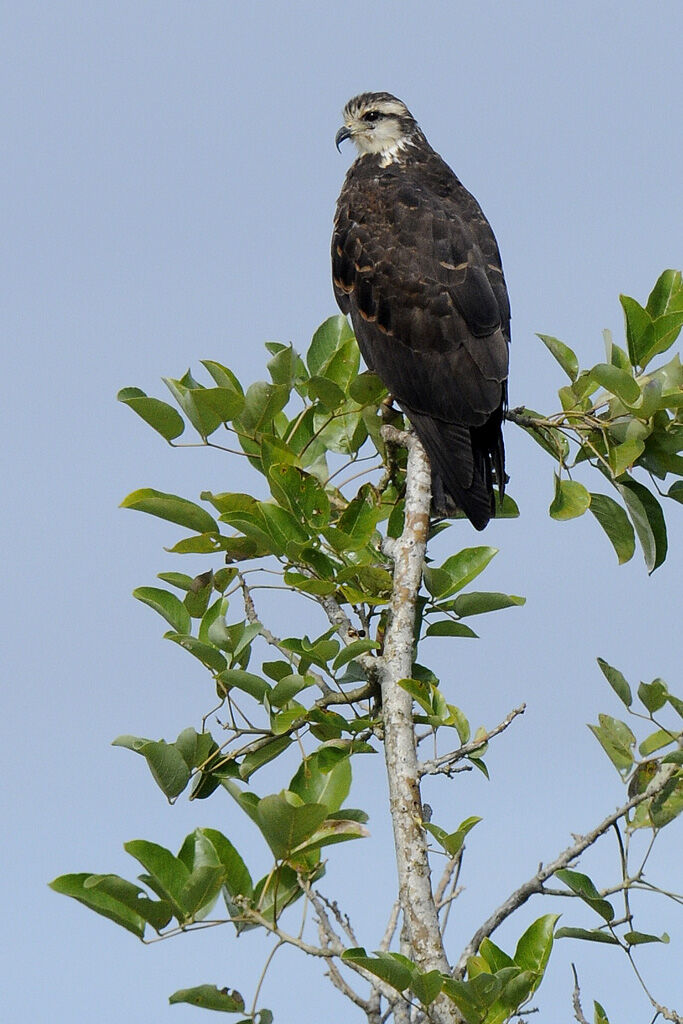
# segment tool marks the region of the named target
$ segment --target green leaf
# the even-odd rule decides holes
[[[271,922],[279,918],[285,908],[301,897],[303,892],[296,873],[289,865],[280,865],[277,870],[272,871],[257,883],[255,887],[253,901],[254,905],[258,907],[262,916]],[[313,874],[309,876],[309,881],[313,882],[324,873],[324,866],[319,865]]]
[[[492,973],[514,966],[512,958],[488,938],[482,940],[479,950],[479,953],[487,962]]]
[[[683,286],[682,276],[680,270],[666,269],[660,276],[654,286],[646,304],[646,308],[650,316],[657,318],[675,307],[681,309],[680,299]]]
[[[640,398],[640,388],[638,384],[630,373],[611,364],[605,363],[599,363],[590,370],[590,376],[603,388],[620,399],[627,405],[632,405],[638,402]]]
[[[179,633],[189,633],[191,628],[190,617],[182,602],[173,594],[160,588],[150,587],[139,587],[133,591],[133,596],[138,600],[154,609]]]
[[[305,676],[295,673],[290,673],[281,677],[273,688],[269,696],[269,700],[271,708],[279,708],[284,706],[295,697],[298,693],[314,684],[314,679],[310,676]]]
[[[464,820],[454,832],[447,834],[444,829],[427,822],[423,822],[423,827],[434,836],[445,851],[451,857],[455,857],[463,847],[466,836],[483,818],[477,816],[473,816]]]
[[[361,494],[351,501],[338,520],[337,528],[350,538],[352,550],[359,550],[368,543],[374,532],[380,512],[378,507]]]
[[[167,632],[164,637],[180,646],[194,656],[207,668],[214,672],[219,673],[227,668],[227,662],[224,656],[214,647],[186,634]]]
[[[513,959],[518,966],[535,974],[542,975],[547,964],[552,949],[554,927],[560,915],[554,914],[547,914],[534,921],[519,939]]]
[[[204,439],[212,433],[223,423],[236,417],[244,404],[244,397],[231,385],[227,387],[205,388],[194,379],[189,370],[180,379],[162,378],[187,417],[200,435]]]
[[[219,989],[214,985],[202,985],[194,987],[178,990],[169,997],[169,1004],[176,1004],[185,1003],[206,1009],[232,1013],[243,1013],[245,1008],[242,996],[236,991],[230,991],[226,988]]]
[[[589,729],[593,732],[614,765],[622,775],[630,770],[633,763],[633,748],[635,744],[635,737],[626,724],[607,715],[599,714],[599,726],[589,725]]]
[[[198,413],[202,436],[206,436],[212,433],[220,426],[238,417],[244,407],[245,401],[243,395],[231,388],[220,387],[195,389],[191,393],[192,400]]]
[[[351,771],[350,758],[344,755],[328,772],[321,769],[321,755],[324,751],[319,751],[305,758],[290,783],[290,791],[296,793],[305,804],[319,804],[324,806],[330,814],[340,809],[349,792],[351,784]]]
[[[546,346],[568,376],[572,382],[577,379],[579,367],[578,360],[574,352],[564,343],[554,337],[542,334],[536,334]]]
[[[225,870],[225,884],[232,896],[239,896],[251,897],[254,886],[248,869],[235,847],[223,834],[216,830],[209,828],[202,828],[198,830],[211,844],[215,851],[218,860]]]
[[[478,638],[478,635],[467,625],[449,620],[441,620],[430,624],[427,628],[425,635],[429,636]]]
[[[184,573],[172,572],[160,573],[156,576],[161,580],[168,583],[176,588],[186,592],[192,587],[194,581],[192,577]]]
[[[186,920],[187,912],[180,896],[190,876],[190,872],[183,862],[177,858],[167,849],[155,843],[143,840],[134,840],[124,843],[124,849],[144,867],[155,884],[155,891],[171,904],[179,921]]]
[[[352,962],[378,977],[400,992],[405,990],[411,983],[415,966],[406,958],[394,953],[380,953],[374,956],[369,956],[363,948],[352,948],[345,951],[342,955],[342,961]]]
[[[676,735],[666,730],[658,729],[639,744],[639,751],[642,756],[647,756],[657,750],[669,745],[675,741]]]
[[[423,1006],[429,1006],[441,991],[443,983],[443,976],[439,970],[433,970],[425,973],[417,971],[413,973],[410,983],[410,988]]]
[[[258,381],[249,386],[245,396],[244,406],[238,421],[239,425],[247,435],[252,435],[268,426],[276,415],[286,406],[290,395],[289,386],[272,384],[262,381]]]
[[[272,492],[277,501],[292,512],[303,525],[309,524],[317,530],[327,525],[330,518],[330,502],[320,482],[312,475],[292,465],[279,463],[271,466],[267,472]]]
[[[567,885],[569,889],[577,895],[602,917],[605,921],[610,922],[614,917],[614,910],[608,901],[601,897],[590,877],[580,872],[568,869],[561,869],[555,872],[555,876]]]
[[[226,559],[236,560],[244,558],[256,557],[260,553],[255,544],[240,538],[230,538],[213,532],[194,535],[181,540],[171,547],[164,549],[171,553],[189,554],[226,552]],[[250,550],[243,550],[247,545],[251,545]],[[267,548],[265,553],[269,553]]]
[[[307,382],[305,386],[305,392],[310,400],[319,402],[322,407],[330,413],[341,407],[346,400],[346,396],[343,390],[334,381],[322,376],[312,376]]]
[[[83,887],[87,890],[97,889],[99,893],[109,896],[138,914],[158,932],[169,924],[173,916],[171,907],[165,900],[151,900],[139,886],[113,874],[106,875],[92,875],[85,882]]]
[[[679,503],[683,503],[683,480],[678,480],[671,485],[666,495]]]
[[[147,397],[144,392],[137,388],[124,388],[117,393],[117,400],[125,404],[135,412],[146,422],[169,442],[181,435],[186,425],[179,413],[170,405],[155,398]]]
[[[662,828],[683,812],[683,773],[679,772],[669,779],[662,790],[652,799],[649,809],[650,817],[653,825],[657,828]]]
[[[629,479],[618,483],[618,489],[623,498],[639,539],[648,571],[651,574],[662,564],[666,557],[668,544],[665,520],[661,507],[648,488],[634,480]]]
[[[600,493],[590,492],[590,510],[607,535],[613,546],[617,555],[619,564],[623,564],[631,559],[635,550],[635,536],[633,527],[626,513],[618,503],[611,498]]]
[[[444,994],[453,1002],[468,1024],[481,1024],[486,1015],[486,1006],[482,1007],[477,1001],[474,993],[471,989],[471,983],[452,978],[445,978],[442,986]]]
[[[222,866],[204,864],[193,870],[181,893],[182,904],[187,908],[188,915],[194,919],[200,919],[205,916],[213,906],[223,884],[225,880],[225,872]]]
[[[562,479],[555,474],[555,494],[549,509],[549,513],[552,518],[559,521],[568,520],[583,515],[590,505],[591,497],[586,488],[579,482]]]
[[[302,360],[291,344],[286,346],[276,343],[266,343],[266,348],[273,354],[273,358],[268,361],[267,366],[273,383],[291,387],[296,382],[304,381],[307,377],[307,372]]]
[[[516,606],[521,606],[525,604],[527,598],[495,592],[470,592],[458,596],[454,602],[453,609],[458,616],[462,618]]]
[[[213,360],[201,360],[202,364],[210,374],[216,384],[220,387],[229,388],[243,395],[243,389],[238,379],[233,372],[222,364]]]
[[[145,920],[139,912],[131,910],[127,903],[96,886],[91,887],[87,883],[102,876],[94,875],[87,873],[69,874],[57,877],[48,885],[55,891],[75,899],[97,913],[113,921],[139,938],[143,937],[145,929]]]
[[[188,727],[181,732],[177,738],[174,745],[181,754],[189,769],[203,765],[212,753],[217,750],[217,746],[210,733],[206,732],[198,734],[193,727]]]
[[[495,555],[498,549],[491,547],[482,546],[478,547],[467,548],[450,557],[438,568],[426,567],[424,574],[425,585],[434,598],[440,599],[450,596],[460,590],[480,574],[486,567]]]
[[[645,449],[645,444],[641,439],[637,438],[628,439],[622,443],[610,448],[609,453],[609,462],[612,473],[615,478],[622,476],[625,471],[633,466]]]
[[[666,683],[660,679],[656,679],[649,683],[641,683],[638,689],[638,697],[649,712],[652,713],[662,708],[667,701],[669,695]]]
[[[326,817],[327,809],[324,805],[315,803],[293,806],[282,793],[262,798],[257,805],[256,822],[277,860],[284,859],[295,849],[312,836]]]
[[[192,618],[203,618],[207,610],[213,591],[213,572],[209,571],[199,575],[193,579],[191,586],[186,595],[183,604],[189,614]],[[214,603],[212,611],[212,619],[218,618],[220,611],[227,609],[227,603],[224,599],[220,599]],[[200,626],[200,639],[205,642],[208,638],[208,624],[203,631]]]
[[[668,944],[670,939],[667,933],[663,933],[661,936],[635,931],[630,931],[624,934],[623,938],[630,946],[653,943],[661,943]]]
[[[342,649],[333,661],[333,669],[336,670],[359,656],[372,650],[379,650],[380,644],[368,637],[353,641]]]
[[[124,499],[120,507],[138,510],[175,523],[200,533],[219,533],[219,526],[206,510],[192,502],[179,496],[162,492],[149,488],[143,488],[133,492]]]
[[[312,376],[320,374],[344,342],[353,337],[353,333],[345,317],[340,314],[326,319],[315,332],[306,357],[307,364],[309,371]]]
[[[651,342],[652,326],[652,319],[649,313],[634,299],[625,295],[620,295],[620,301],[625,314],[627,342],[630,361],[633,367],[644,365],[644,356]]]
[[[683,718],[683,700],[669,693],[668,702],[674,709],[678,713],[681,718]]]
[[[350,397],[355,401],[361,405],[378,405],[387,394],[387,390],[378,376],[371,371],[364,371],[356,376],[351,382],[348,391]]]
[[[246,781],[261,767],[276,758],[291,745],[292,741],[289,736],[278,736],[262,746],[250,752],[244,757],[240,766],[239,773],[240,777]]]
[[[295,849],[290,856],[293,861],[300,863],[313,853],[317,855],[321,848],[327,846],[369,836],[369,831],[356,821],[343,818],[327,818],[314,834]]]
[[[617,669],[611,666],[601,658],[597,658],[598,664],[605,677],[612,688],[617,695],[627,707],[631,706],[633,700],[630,687],[622,673]]]
[[[190,778],[190,771],[184,757],[174,744],[169,744],[162,740],[157,742],[123,734],[113,741],[112,745],[129,749],[141,755],[146,759],[151,773],[159,786],[170,801],[175,798],[185,789]]]
[[[557,930],[555,934],[555,939],[568,938],[573,938],[607,944],[619,945],[618,940],[608,932],[581,928],[564,927]]]
[[[606,1012],[602,1006],[596,1001],[594,1001],[594,1024],[609,1024],[609,1021],[607,1017]]]
[[[360,361],[360,353],[354,336],[342,342],[342,343],[327,364],[324,371],[326,376],[333,381],[346,393],[352,381],[357,377]]]
[[[253,697],[261,704],[265,697],[271,690],[270,685],[260,677],[248,672],[238,669],[227,669],[218,676],[218,681],[227,692],[233,687],[246,693]]]

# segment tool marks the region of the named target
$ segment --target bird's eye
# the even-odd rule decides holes
[[[362,119],[367,122],[373,122],[378,120],[381,115],[378,110],[370,110],[362,115]]]

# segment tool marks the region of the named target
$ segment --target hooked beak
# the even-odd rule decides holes
[[[338,151],[340,152],[340,144],[347,139],[351,138],[351,132],[349,128],[345,125],[340,128],[335,137],[335,144]]]

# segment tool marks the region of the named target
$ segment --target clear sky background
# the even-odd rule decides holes
[[[644,300],[661,269],[682,265],[680,2],[360,3],[108,2],[22,2],[5,5],[0,44],[0,100],[3,110],[0,318],[4,340],[2,480],[4,556],[3,811],[3,1017],[24,1022],[200,1020],[201,1011],[165,1005],[173,989],[206,982],[239,987],[247,995],[259,973],[265,946],[257,935],[214,930],[143,948],[131,936],[45,887],[57,873],[86,870],[136,874],[121,842],[146,837],[175,848],[197,824],[221,828],[267,869],[264,845],[227,796],[169,808],[138,757],[108,745],[121,732],[172,739],[211,705],[209,677],[182,650],[162,640],[163,622],[129,596],[134,586],[153,585],[158,571],[202,572],[209,564],[164,553],[183,531],[117,508],[126,493],[143,485],[187,495],[250,487],[244,466],[212,451],[172,451],[113,397],[120,386],[135,385],[165,398],[161,375],[179,376],[202,357],[223,360],[247,382],[264,375],[264,340],[280,340],[304,350],[317,323],[335,311],[327,260],[334,203],[353,152],[333,148],[343,102],[360,90],[386,89],[404,98],[434,145],[479,199],[500,242],[514,312],[510,402],[555,411],[562,374],[533,332],[553,333],[573,346],[586,366],[602,359],[602,328],[623,336],[619,291]],[[451,915],[449,949],[456,956],[479,922],[517,885],[622,801],[621,783],[584,724],[619,707],[594,664],[597,654],[618,665],[631,681],[661,676],[680,691],[682,538],[680,506],[666,503],[672,553],[650,580],[639,555],[622,568],[592,516],[560,525],[546,515],[552,492],[551,462],[517,428],[507,427],[511,490],[523,511],[520,520],[492,523],[482,539],[465,522],[448,530],[442,552],[485,541],[501,549],[482,581],[483,588],[527,595],[528,605],[479,620],[480,641],[434,641],[430,654],[447,693],[475,722],[493,725],[523,699],[529,710],[492,748],[492,783],[470,774],[428,789],[436,820],[449,827],[475,812],[485,818],[468,845],[463,894]],[[339,897],[369,949],[377,944],[392,897],[394,877],[380,760],[368,758],[355,780],[351,803],[371,810],[372,839],[332,850],[325,891]],[[563,942],[537,1003],[546,1024],[570,1019],[571,959],[579,965],[587,1013],[595,996],[615,1024],[649,1021],[653,1015],[632,974],[611,949]],[[320,966],[284,950],[276,959],[261,996],[280,1022],[360,1020],[323,978]],[[671,933],[671,946],[644,949],[640,961],[658,999],[682,1007],[683,928],[680,912],[654,898],[643,907],[640,928]],[[680,887],[680,821],[653,857],[652,877]],[[587,864],[601,885],[617,879],[616,846],[610,838]],[[549,905],[536,901],[496,936],[507,947]],[[565,902],[563,923],[593,925],[588,911]],[[270,606],[274,626],[311,626]]]

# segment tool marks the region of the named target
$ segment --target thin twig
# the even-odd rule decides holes
[[[572,1003],[576,1020],[581,1024],[589,1024],[583,1013],[580,1000],[580,990],[577,971],[575,966],[572,962],[571,966],[574,977],[574,986],[572,998]]]
[[[439,757],[422,762],[418,768],[420,776],[442,774],[451,774],[452,766],[457,762],[477,751],[491,739],[506,730],[515,718],[525,713],[527,704],[523,704],[511,711],[501,723],[480,737],[465,744],[456,750],[450,752]]]
[[[574,843],[566,849],[545,867],[541,865],[536,873],[505,900],[475,933],[465,948],[454,972],[454,977],[461,978],[464,974],[469,957],[475,954],[484,938],[489,937],[506,919],[532,896],[543,891],[543,883],[560,869],[566,867],[587,849],[617,821],[624,817],[639,804],[661,792],[677,769],[676,765],[670,764],[662,767],[643,793],[636,795],[606,818],[586,835],[577,837]]]
[[[397,899],[393,905],[387,925],[383,936],[378,948],[382,952],[388,952],[397,927],[400,911],[400,903]]]

